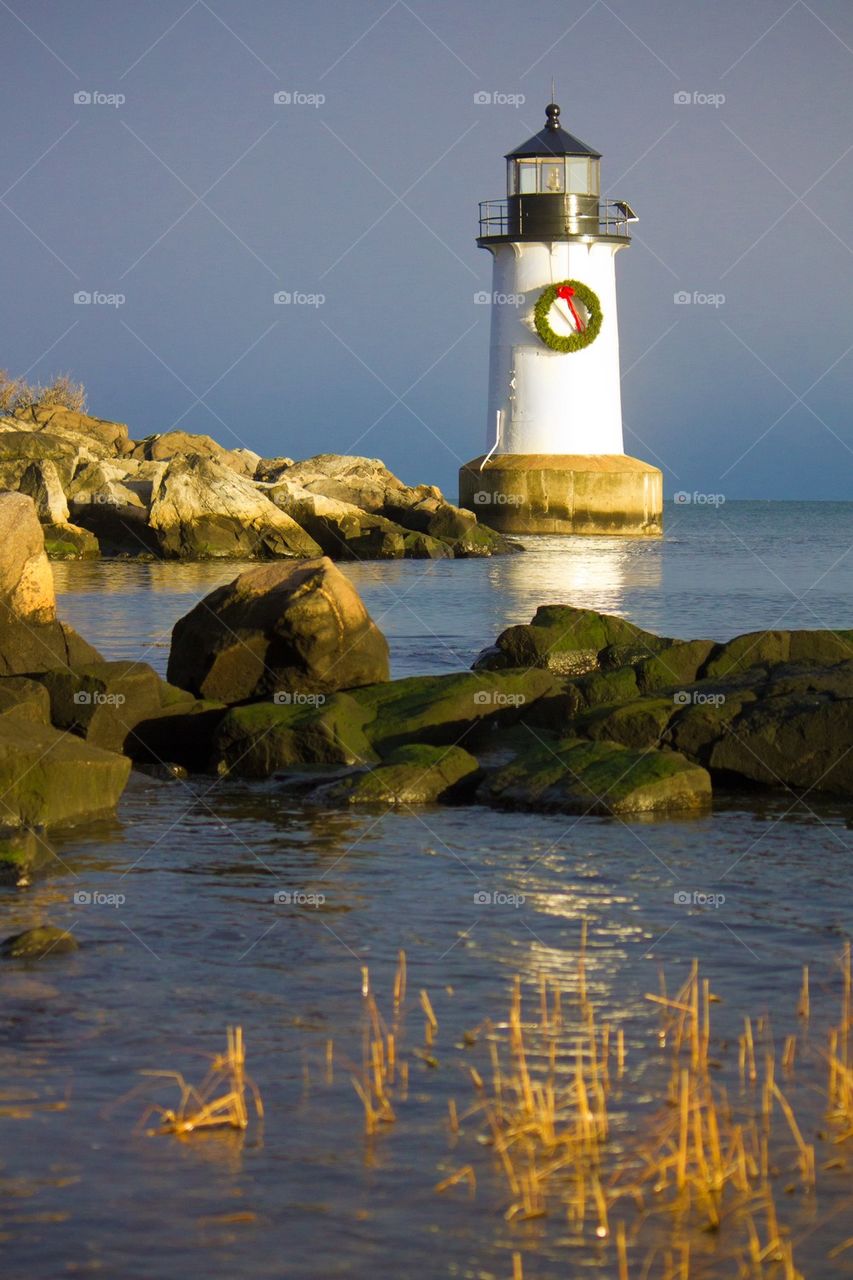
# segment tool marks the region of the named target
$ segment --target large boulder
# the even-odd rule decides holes
[[[517,749],[513,759],[489,771],[476,792],[481,803],[507,808],[596,815],[651,814],[706,809],[711,799],[711,781],[708,772],[673,751],[633,751],[610,742],[591,742],[575,738],[546,740],[531,735],[528,746]]]
[[[402,558],[406,553],[406,530],[381,516],[366,513],[354,504],[316,494],[284,478],[266,490],[270,499],[305,529],[321,548],[324,554],[335,560],[389,559]]]
[[[528,715],[539,700],[554,694],[559,687],[551,673],[539,669],[525,672],[462,672],[431,676],[415,676],[354,690],[350,696],[371,714],[364,727],[366,735],[380,755],[384,756],[404,745],[417,744],[439,745],[469,742]]]
[[[168,669],[168,681],[203,697],[231,703],[281,692],[303,695],[328,692],[388,680],[388,642],[370,618],[358,592],[329,559],[322,557],[289,564],[263,566],[248,571],[211,593],[174,626]]]
[[[480,655],[474,669],[493,669],[542,667],[561,674],[574,676],[599,670],[610,670],[639,662],[672,646],[674,642],[654,635],[619,617],[564,605],[547,605],[538,609],[531,623],[510,627],[499,636],[495,645]]]
[[[52,459],[47,458],[29,463],[18,484],[18,491],[32,498],[36,506],[38,517],[43,527],[46,554],[52,559],[97,558],[100,550],[97,538],[89,531],[70,522],[69,509],[58,468]]]
[[[57,620],[52,572],[44,548],[44,537],[32,499],[22,494],[0,491],[0,676],[18,676],[100,659],[100,655],[70,627]]]
[[[131,766],[129,758],[93,746],[72,735],[20,718],[0,717],[0,824],[11,826],[48,826],[69,824],[113,809],[126,785]]]
[[[151,720],[174,709],[188,710],[194,703],[192,695],[163,681],[148,664],[137,662],[100,662],[81,664],[73,670],[59,669],[42,673],[39,679],[49,695],[52,725],[73,732],[95,746],[124,753],[130,735],[141,722]]]
[[[371,713],[345,692],[327,696],[321,694],[290,702],[274,701],[257,702],[231,708],[216,724],[208,765],[212,772],[255,778],[265,778],[279,771],[299,771],[307,767],[345,765],[368,765],[379,760],[364,733],[364,727]]]
[[[0,496],[0,620],[11,620],[38,625],[54,621],[56,616],[54,587],[51,567],[44,550],[44,540],[35,505],[32,499],[20,493],[2,492]]]
[[[166,469],[166,463],[141,462],[137,459],[91,460],[80,465],[66,490],[71,513],[75,522],[96,536],[106,550],[130,555],[153,554],[158,550],[158,543],[148,525],[154,487]]]
[[[72,440],[47,433],[23,429],[17,419],[6,419],[0,438],[0,486],[12,490],[17,490],[25,473],[32,463],[38,463],[50,460],[55,466],[61,483],[64,487],[70,482],[80,459],[80,448]]]
[[[441,747],[422,744],[412,744],[398,748],[376,768],[352,773],[336,781],[323,785],[314,792],[312,799],[325,805],[346,804],[363,804],[389,806],[409,806],[451,801],[459,795],[466,780],[470,782],[478,774],[479,766],[477,759],[458,745]]]
[[[42,524],[66,524],[69,520],[69,509],[58,468],[52,459],[47,458],[39,461],[34,461],[29,464],[23,474],[18,486],[18,491],[32,498],[35,504],[38,517]]]
[[[24,429],[65,439],[87,450],[94,456],[120,456],[130,449],[127,425],[98,418],[60,406],[36,406],[20,411],[16,416]]]
[[[22,719],[46,726],[51,724],[51,702],[47,689],[39,681],[23,676],[0,676],[0,720],[10,717],[14,719]]]
[[[210,459],[221,463],[242,476],[253,478],[257,467],[261,460],[259,455],[250,450],[243,448],[228,450],[207,435],[194,434],[178,430],[173,430],[165,433],[151,435],[134,444],[129,454],[134,459],[165,462],[174,459],[193,455]]]
[[[285,474],[288,481],[324,497],[351,504],[370,514],[381,516],[410,531],[446,542],[458,556],[480,556],[513,552],[519,548],[498,533],[479,524],[474,514],[448,503],[438,488],[429,485],[407,486],[379,460],[355,456],[327,454],[313,457],[288,467]]]
[[[194,456],[173,458],[154,487],[149,522],[163,557],[188,559],[314,557],[321,553],[319,546],[292,518],[275,506],[253,482],[239,475],[218,460]]]

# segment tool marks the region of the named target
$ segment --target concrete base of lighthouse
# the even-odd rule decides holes
[[[627,455],[504,454],[492,456],[485,464],[482,456],[464,465],[459,472],[459,505],[476,513],[483,523],[501,532],[511,534],[569,534],[644,537],[661,537],[663,500],[662,473],[658,468]]]

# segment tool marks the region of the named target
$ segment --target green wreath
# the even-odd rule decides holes
[[[578,280],[569,279],[547,286],[540,295],[535,305],[534,320],[536,330],[544,344],[557,353],[568,353],[580,350],[591,344],[599,334],[603,319],[600,300],[594,291]],[[561,289],[571,289],[588,313],[588,320],[582,331],[567,335],[556,334],[549,321],[550,310]]]

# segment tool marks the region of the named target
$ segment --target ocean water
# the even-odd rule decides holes
[[[577,990],[581,922],[588,928],[587,983],[599,1017],[625,1032],[627,1075],[613,1099],[636,1131],[661,1122],[648,1112],[651,1089],[666,1068],[646,993],[658,990],[660,970],[675,992],[696,957],[715,994],[712,1053],[733,1096],[738,1095],[737,1044],[744,1015],[771,1017],[776,1034],[798,1034],[798,1070],[786,1085],[810,1140],[825,1128],[823,1036],[838,1010],[840,950],[853,929],[851,804],[794,795],[718,795],[712,814],[661,822],[502,814],[472,807],[348,813],[306,807],[276,784],[204,779],[166,784],[135,774],[116,816],[57,836],[55,869],[25,889],[0,889],[2,935],[44,920],[75,931],[80,951],[34,963],[4,961],[0,973],[0,1241],[3,1275],[15,1280],[88,1274],[160,1280],[187,1273],[217,1277],[510,1277],[519,1251],[527,1280],[617,1272],[612,1237],[580,1243],[559,1214],[525,1223],[506,1222],[507,1190],[480,1137],[468,1064],[489,1072],[482,1042],[467,1047],[462,1033],[491,1017],[499,1035],[515,974],[534,993],[543,973],[563,988],[567,1011]],[[618,613],[658,633],[720,638],[765,627],[853,627],[853,504],[734,504],[669,508],[666,537],[657,543],[604,539],[530,539],[522,556],[480,561],[375,563],[346,567],[390,641],[395,675],[460,669],[508,624],[529,620],[539,603],[566,602]],[[145,660],[164,672],[172,623],[239,566],[101,563],[55,565],[62,614],[109,657]],[[241,1024],[266,1116],[246,1132],[150,1137],[149,1103],[176,1106],[176,1081],[139,1073],[175,1069],[196,1082],[232,1024]],[[411,997],[400,1044],[411,1074],[394,1123],[367,1141],[351,1076],[362,1060],[362,967],[386,1012],[400,948],[406,949]],[[828,1257],[849,1233],[849,1169],[822,1171],[815,1196],[779,1194],[800,1269],[810,1278],[848,1274],[852,1250]],[[723,1230],[715,1238],[696,1232],[690,1276],[735,1276]],[[424,1042],[421,990],[428,990],[439,1024],[428,1060],[412,1051]],[[474,1197],[461,1186],[436,1194],[437,1182],[470,1162],[478,1175]],[[804,963],[811,969],[812,1019],[805,1027],[795,1008]],[[849,1153],[820,1138],[817,1164]],[[450,1133],[446,1119],[451,1098],[463,1117],[460,1134]],[[651,1223],[644,1239],[665,1250],[666,1230]],[[637,1243],[630,1276],[640,1276],[646,1255]],[[645,1274],[663,1277],[662,1252]]]

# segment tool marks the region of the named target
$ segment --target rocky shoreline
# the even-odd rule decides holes
[[[17,880],[30,873],[43,848],[41,833],[114,809],[134,767],[171,783],[194,774],[267,780],[321,806],[463,804],[583,815],[652,817],[707,812],[716,789],[770,789],[796,800],[810,794],[849,799],[853,796],[853,631],[766,631],[723,642],[661,638],[619,618],[565,605],[539,608],[531,623],[506,629],[468,672],[390,680],[387,643],[349,581],[325,555],[259,565],[212,592],[174,626],[166,682],[144,663],[109,662],[56,615],[52,575],[34,499],[21,493],[0,492],[0,826],[0,873]]]
[[[475,514],[450,504],[435,485],[406,486],[377,459],[326,454],[298,462],[286,457],[265,458],[245,448],[226,449],[209,437],[175,430],[133,441],[126,426],[56,405],[35,405],[0,418],[0,488],[29,495],[35,503],[49,557],[59,559],[111,556],[189,560],[307,558],[325,555],[335,560],[416,558],[431,559],[507,554],[521,548],[478,521]]]

